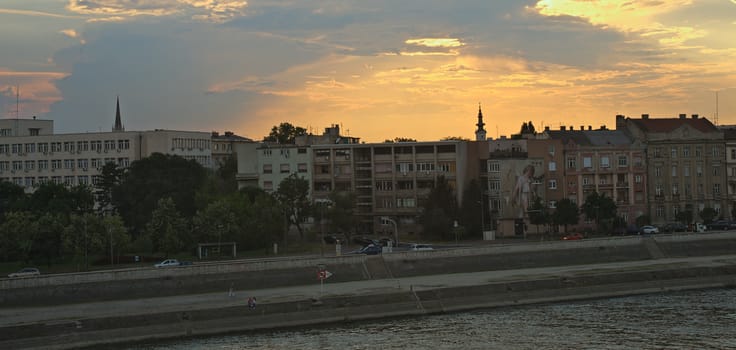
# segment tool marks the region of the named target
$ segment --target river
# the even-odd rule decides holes
[[[736,349],[736,289],[717,289],[636,296],[597,300],[500,308],[461,313],[390,319],[330,325],[318,327],[256,332],[131,345],[125,349],[169,350],[176,349],[331,349],[339,350],[352,349],[548,349]]]

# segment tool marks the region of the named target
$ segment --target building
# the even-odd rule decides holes
[[[218,168],[225,164],[230,157],[233,157],[238,144],[245,143],[253,143],[254,141],[248,138],[236,135],[230,131],[225,131],[222,135],[215,131],[212,131],[211,138],[212,163],[213,167]]]
[[[113,163],[122,168],[128,167],[130,163],[156,153],[176,155],[196,161],[205,167],[212,167],[210,133],[204,132],[165,130],[160,129],[149,131],[124,131],[120,118],[119,101],[116,107],[116,119],[111,132],[74,133],[66,134],[53,134],[53,120],[27,119],[0,119],[0,181],[9,181],[25,188],[26,192],[32,192],[40,183],[49,182],[70,186],[79,185],[95,185],[103,167],[106,163]]]
[[[700,221],[699,214],[705,207],[714,208],[718,216],[731,217],[727,210],[729,201],[726,188],[727,170],[724,133],[713,125],[710,121],[695,114],[688,118],[686,114],[680,114],[678,118],[650,118],[648,114],[642,114],[640,119],[628,118],[621,115],[616,116],[616,129],[628,132],[635,140],[641,140],[646,146],[647,187],[648,191],[647,202],[651,224],[660,225],[678,220],[682,211],[692,212],[694,221]]]

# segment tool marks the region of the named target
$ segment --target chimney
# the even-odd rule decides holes
[[[220,134],[216,131],[212,131],[212,137],[218,137],[219,135]]]
[[[544,129],[544,131],[550,131],[550,127],[549,126],[545,126]]]
[[[583,131],[584,130],[584,126],[582,124],[580,127],[580,131]]]
[[[566,130],[566,126],[560,126],[560,130],[563,131],[565,131]]]
[[[698,119],[699,115],[698,117],[698,114],[692,114],[692,119]]]
[[[649,114],[643,114],[642,113],[641,118],[647,120],[645,119],[649,119]]]
[[[606,125],[601,125],[600,130],[607,130]]]
[[[687,115],[685,114],[679,114],[679,119],[686,119]]]
[[[592,126],[590,125],[588,125],[588,130],[591,131],[592,130]]]

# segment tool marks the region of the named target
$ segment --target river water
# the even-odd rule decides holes
[[[274,331],[249,332],[241,334],[179,340],[149,344],[137,344],[127,349],[167,350],[178,349],[396,349],[611,349],[736,349],[736,289],[717,289],[713,290],[690,291],[564,303],[534,305],[482,310],[461,313],[401,318]]]

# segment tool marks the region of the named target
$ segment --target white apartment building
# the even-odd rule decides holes
[[[38,185],[44,182],[51,182],[68,186],[96,184],[102,168],[106,163],[113,163],[125,169],[132,162],[156,153],[176,155],[196,161],[205,167],[212,167],[211,134],[206,132],[163,130],[159,129],[151,131],[125,131],[119,122],[119,107],[116,119],[116,125],[111,132],[74,133],[66,134],[53,134],[53,120],[27,119],[0,119],[0,181],[8,181],[25,188],[25,192],[33,192]]]

